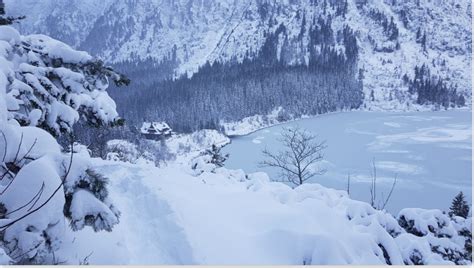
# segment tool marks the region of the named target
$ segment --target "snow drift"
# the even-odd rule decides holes
[[[100,246],[87,248],[89,252],[94,252],[90,259],[91,263],[176,264],[208,264],[212,265],[275,264],[428,264],[470,264],[465,248],[470,242],[470,235],[462,235],[471,232],[471,221],[460,218],[451,219],[439,210],[404,209],[396,218],[385,212],[376,210],[366,203],[350,199],[345,192],[326,188],[317,184],[306,184],[293,189],[282,183],[274,182],[264,173],[246,174],[242,171],[219,168],[198,160],[202,172],[196,172],[193,168],[176,163],[170,163],[165,167],[157,168],[150,165],[136,165],[120,162],[103,161],[97,164],[98,169],[114,179],[111,183],[111,194],[123,213],[121,222],[111,234],[99,234],[94,240],[100,240]],[[107,251],[120,252],[120,256],[107,259],[101,255]],[[77,236],[80,244],[82,239],[80,232]]]

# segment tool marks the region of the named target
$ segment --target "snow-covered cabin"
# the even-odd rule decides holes
[[[144,122],[140,130],[142,136],[143,136],[148,139],[157,140],[163,139],[168,137],[172,135],[172,130],[167,123],[163,122]]]

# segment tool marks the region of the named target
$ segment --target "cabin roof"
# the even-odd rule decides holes
[[[141,133],[146,134],[155,134],[159,135],[164,133],[163,132],[171,131],[171,129],[167,123],[163,122],[144,122],[142,125],[141,130],[140,128]]]

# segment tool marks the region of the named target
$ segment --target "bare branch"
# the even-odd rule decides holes
[[[397,173],[394,178],[394,180],[389,193],[381,208],[382,209],[384,209],[388,203],[390,199],[394,189],[396,185],[397,179]]]
[[[388,196],[385,198],[383,191],[381,194],[381,200],[377,200],[376,196],[377,190],[377,172],[375,163],[375,159],[373,159],[373,161],[372,165],[373,165],[371,173],[372,174],[372,178],[370,191],[371,197],[370,203],[373,208],[377,209],[382,210],[385,208],[389,201],[395,188],[397,181],[397,175],[396,173],[391,187]]]
[[[68,169],[60,184],[58,186],[48,198],[36,208],[31,210],[28,210],[28,212],[14,220],[11,221],[4,225],[0,226],[0,230],[3,231],[5,230],[17,222],[23,219],[36,212],[45,206],[57,193],[63,186],[71,170],[73,159],[74,152],[73,148],[74,144],[73,136],[71,133],[71,155]]]
[[[36,137],[33,143],[28,150],[21,159],[20,159],[16,162],[20,162],[29,156],[29,155],[36,144],[37,143],[37,139]]]
[[[44,180],[42,184],[42,185],[37,195],[37,198],[36,199],[27,211],[29,211],[33,209],[33,208],[40,199],[43,193],[45,188],[45,185]]]
[[[4,152],[2,160],[2,162],[5,162],[6,154],[7,154],[8,146],[6,136],[4,132],[0,130],[0,132],[2,135],[5,145]]]
[[[16,209],[10,211],[5,214],[5,216],[7,216],[13,213],[22,209],[27,206],[33,202],[35,203],[38,202],[34,200],[39,200],[39,199],[42,194],[44,190],[45,185],[43,181],[42,185],[37,193],[25,204],[21,206]]]
[[[24,135],[22,131],[20,140],[17,151],[15,155],[15,157],[13,161],[14,162],[16,162],[18,157],[19,153],[20,152],[23,141]]]

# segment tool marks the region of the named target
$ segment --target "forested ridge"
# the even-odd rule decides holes
[[[144,60],[133,54],[129,60],[114,64],[114,68],[131,77],[133,90],[127,92],[111,88],[111,94],[119,105],[119,110],[130,126],[139,127],[143,121],[166,121],[176,132],[191,132],[201,129],[214,129],[221,130],[222,122],[234,122],[250,116],[259,115],[264,116],[281,107],[278,119],[282,121],[307,115],[314,115],[340,110],[357,109],[366,101],[372,102],[377,101],[374,92],[380,89],[363,88],[374,70],[360,63],[361,51],[360,31],[355,31],[351,24],[336,25],[339,19],[348,15],[347,1],[330,2],[333,10],[324,4],[322,13],[297,12],[295,16],[297,36],[293,26],[280,23],[270,17],[268,7],[264,4],[260,6],[259,15],[264,21],[268,19],[270,28],[265,31],[263,43],[257,51],[248,50],[244,57],[233,56],[230,60],[222,60],[208,61],[193,73],[187,72],[177,77],[177,69],[182,62],[178,56],[176,44],[159,62],[150,57]],[[446,108],[466,105],[463,94],[456,91],[456,86],[443,77],[430,74],[430,67],[424,65],[421,67],[417,66],[403,76],[404,83],[399,85],[408,89],[408,95],[397,99],[401,102],[408,101],[407,97],[417,104]],[[364,8],[362,4],[357,8],[376,23],[385,42],[377,42],[369,35],[368,39],[372,43],[374,58],[376,53],[390,54],[400,50],[400,30],[393,15],[372,7]],[[426,32],[418,29],[416,41],[426,53],[427,37]],[[400,14],[403,26],[409,25],[404,12]],[[391,101],[399,89],[395,88],[386,101]]]
[[[237,121],[256,114],[266,115],[278,107],[283,107],[282,120],[303,115],[314,115],[338,110],[359,108],[363,101],[362,84],[357,66],[357,40],[349,26],[336,33],[332,31],[331,20],[314,19],[314,24],[310,30],[310,42],[309,59],[296,64],[290,64],[291,45],[286,34],[285,25],[280,25],[276,31],[267,35],[265,43],[259,51],[252,53],[242,60],[234,59],[228,62],[208,62],[191,77],[183,76],[177,79],[170,78],[149,84],[138,82],[140,87],[132,98],[116,94],[119,102],[126,102],[121,112],[129,122],[136,125],[145,120],[165,120],[178,132],[191,132],[202,128],[219,129],[221,121]],[[168,62],[161,63],[168,66],[172,65],[173,60],[171,56]]]

